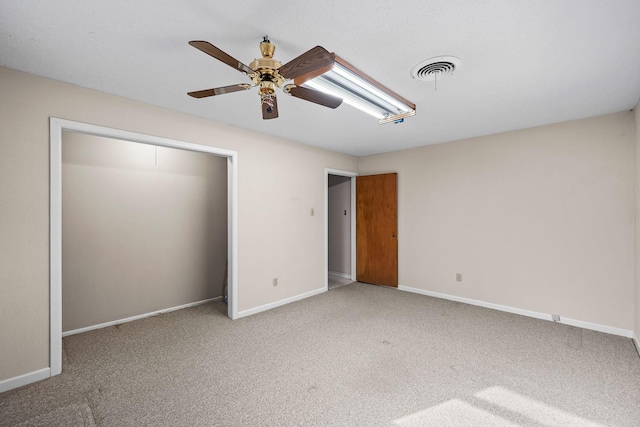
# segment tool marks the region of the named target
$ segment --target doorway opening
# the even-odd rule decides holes
[[[238,318],[238,290],[237,273],[238,269],[237,242],[238,233],[237,226],[237,170],[238,154],[234,151],[136,133],[61,119],[51,117],[50,122],[50,360],[51,376],[60,374],[62,370],[62,168],[63,132],[77,133],[148,145],[198,153],[203,153],[219,157],[226,158],[226,176],[227,219],[226,232],[227,236],[226,257],[228,261],[227,275],[228,291],[228,304],[227,315],[233,319]]]
[[[355,217],[355,200],[356,183],[355,178],[358,174],[354,172],[331,169],[325,169],[325,260],[326,286],[327,290],[347,284],[356,280]]]

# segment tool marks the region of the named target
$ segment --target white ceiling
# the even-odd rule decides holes
[[[640,98],[640,0],[395,0],[320,1],[248,0],[240,2],[200,0],[179,1],[157,0],[60,0],[56,1],[6,0],[0,2],[0,65],[224,122],[235,126],[357,156],[380,153],[632,109]],[[332,110],[279,93],[279,119],[263,121],[256,89],[198,100],[185,95],[189,91],[248,82],[246,76],[186,44],[191,40],[207,40],[245,64],[260,56],[258,44],[266,34],[277,47],[275,57],[283,63],[320,44],[417,105],[417,115],[400,124],[378,125],[377,120],[347,105]],[[435,83],[413,80],[409,74],[412,67],[426,58],[447,55],[460,57],[463,65],[452,75]]]

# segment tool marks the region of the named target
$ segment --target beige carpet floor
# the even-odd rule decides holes
[[[63,375],[0,394],[0,426],[477,426],[640,426],[640,359],[630,339],[385,288],[353,283],[314,297],[236,321],[228,320],[224,303],[218,302],[65,338]]]

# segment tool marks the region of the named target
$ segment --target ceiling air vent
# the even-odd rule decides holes
[[[438,56],[422,61],[412,68],[411,75],[415,80],[432,81],[446,77],[453,74],[461,66],[462,62],[459,58],[451,56]]]

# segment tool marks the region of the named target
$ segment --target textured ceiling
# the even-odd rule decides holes
[[[63,0],[55,1],[0,1],[0,65],[219,121],[255,131],[358,156],[392,151],[632,109],[640,97],[640,0],[486,0],[482,1],[428,0],[381,0],[293,2],[281,0],[236,2],[144,0]],[[262,121],[257,89],[198,100],[185,95],[189,91],[248,82],[246,76],[186,44],[191,40],[207,40],[246,64],[259,55],[258,44],[266,34],[277,47],[275,57],[284,63],[318,44],[335,53],[417,105],[417,115],[400,124],[379,125],[375,119],[347,105],[332,110],[278,93],[280,119]],[[445,55],[458,56],[464,63],[453,75],[434,83],[415,80],[409,74],[412,67],[424,59]]]

